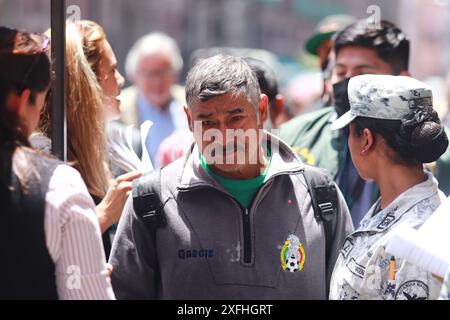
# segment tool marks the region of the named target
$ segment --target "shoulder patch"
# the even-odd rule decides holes
[[[400,286],[395,295],[395,300],[427,300],[429,296],[429,289],[427,285],[423,282],[418,280],[412,280],[404,283]]]

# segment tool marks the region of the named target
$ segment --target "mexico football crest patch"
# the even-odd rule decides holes
[[[294,235],[289,235],[288,239],[287,239],[282,247],[280,256],[282,268],[290,272],[298,272],[302,270],[305,262],[306,257],[304,249],[298,237]]]

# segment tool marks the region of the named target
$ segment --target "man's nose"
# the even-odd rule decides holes
[[[346,79],[354,77],[360,75],[361,73],[356,70],[350,69],[349,69],[346,74]]]
[[[227,141],[227,129],[229,129],[224,122],[220,121],[217,129],[221,132],[222,139],[221,143],[224,145],[226,145]]]

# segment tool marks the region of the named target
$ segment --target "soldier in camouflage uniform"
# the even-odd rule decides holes
[[[364,217],[359,228],[347,237],[334,269],[330,287],[330,299],[438,299],[441,287],[440,282],[427,271],[386,253],[385,248],[391,237],[393,229],[406,225],[416,228],[420,227],[433,213],[445,198],[432,175],[424,170],[423,163],[434,161],[447,149],[448,139],[437,115],[432,106],[432,93],[428,86],[410,77],[377,75],[362,75],[350,79],[348,86],[349,111],[333,122],[331,129],[336,130],[349,126],[350,131],[348,143],[352,159],[360,175],[366,180],[373,179],[379,185],[381,196]]]

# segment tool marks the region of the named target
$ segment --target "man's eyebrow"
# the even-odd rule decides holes
[[[199,114],[197,117],[197,118],[202,119],[207,119],[211,117],[212,115],[212,113],[208,113],[210,114]]]
[[[363,68],[376,69],[377,67],[373,65],[359,65],[355,68]]]
[[[225,112],[228,114],[232,114],[231,115],[239,113],[243,113],[244,111],[244,109],[242,108],[237,108],[233,109],[229,111]]]
[[[355,68],[359,69],[364,68],[369,68],[373,69],[377,67],[376,66],[364,64],[360,64],[362,65],[357,65]],[[339,63],[335,65],[335,67],[339,67],[346,68],[347,66],[345,64]]]

